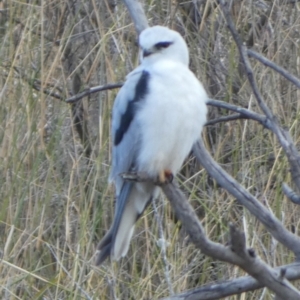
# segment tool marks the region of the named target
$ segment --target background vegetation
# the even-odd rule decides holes
[[[172,291],[177,292],[219,280],[235,278],[244,274],[240,269],[205,257],[189,242],[189,238],[174,217],[168,203],[163,198],[156,203],[157,213],[150,207],[138,223],[128,256],[117,263],[108,262],[99,268],[94,266],[95,247],[111,224],[114,202],[114,189],[107,184],[110,162],[110,113],[117,90],[110,90],[91,95],[73,104],[67,104],[64,100],[88,87],[123,81],[127,73],[138,64],[138,50],[135,31],[123,3],[107,0],[81,1],[77,0],[29,1],[11,1],[0,2],[0,221],[0,298],[5,299],[154,299],[168,296]],[[211,98],[218,99],[259,112],[248,83],[241,70],[237,48],[228,31],[216,1],[144,1],[144,9],[151,25],[165,25],[181,32],[190,47],[191,68],[203,83]],[[288,164],[274,135],[255,122],[247,119],[209,125],[203,135],[207,148],[222,166],[265,205],[293,232],[299,235],[299,208],[286,199],[281,190],[282,181],[291,184]],[[191,156],[177,178],[196,209],[210,239],[226,244],[229,222],[235,222],[245,231],[248,245],[255,248],[260,257],[273,267],[293,262],[294,256],[285,248],[276,242],[260,223],[213,181]],[[236,26],[247,45],[299,77],[300,73],[299,51],[300,7],[297,1],[238,1],[232,1],[232,12]],[[292,84],[253,59],[252,64],[264,99],[283,125],[289,128],[295,144],[299,146],[300,110],[299,92]],[[271,299],[271,295],[265,288],[254,292],[231,297],[227,299]],[[209,120],[226,115],[227,111],[210,107]],[[167,240],[166,260],[162,257],[160,243],[163,238]],[[163,236],[158,228],[163,225]]]

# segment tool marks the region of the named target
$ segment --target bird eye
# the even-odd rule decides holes
[[[171,42],[160,42],[156,44],[155,43],[155,48],[161,50],[159,49],[167,48],[173,43]]]

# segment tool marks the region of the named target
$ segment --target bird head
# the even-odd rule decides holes
[[[171,30],[166,27],[160,26],[153,26],[155,27],[150,27],[142,31],[139,37],[139,43],[141,50],[141,61],[143,64],[148,62],[153,63],[161,59],[168,59],[177,61],[187,65],[189,64],[189,55],[187,46],[183,38],[178,32]]]

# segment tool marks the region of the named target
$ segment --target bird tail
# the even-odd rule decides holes
[[[130,242],[134,231],[134,225],[143,213],[146,208],[151,201],[153,193],[153,186],[149,186],[149,184],[139,183],[125,182],[117,199],[115,212],[114,221],[110,229],[98,245],[97,249],[99,252],[96,259],[96,265],[100,265],[109,255],[113,260],[118,260],[126,255],[128,251]]]

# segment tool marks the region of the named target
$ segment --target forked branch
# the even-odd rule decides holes
[[[232,225],[230,225],[230,245],[226,246],[216,243],[208,239],[202,226],[194,210],[182,192],[175,183],[162,186],[164,192],[177,216],[181,221],[196,247],[200,249],[201,252],[215,259],[231,263],[240,267],[244,270],[259,282],[270,289],[275,292],[277,296],[283,299],[300,299],[300,292],[296,289],[279,273],[269,266],[258,257],[256,255],[253,249],[247,249],[246,247],[244,234],[238,230]],[[177,299],[175,295],[173,299]]]
[[[267,229],[271,233],[273,237],[293,252],[298,259],[300,259],[300,238],[295,235],[286,229],[280,221],[264,206],[251,194],[223,169],[221,167],[211,156],[206,149],[201,139],[193,148],[194,153],[197,159],[210,175],[225,189],[236,198],[238,202],[248,209]]]
[[[182,223],[196,247],[200,249],[202,253],[218,260],[231,263],[240,267],[258,281],[259,283],[275,292],[279,299],[286,297],[289,299],[299,299],[300,292],[291,285],[285,278],[285,273],[284,269],[279,269],[279,272],[269,266],[258,257],[253,249],[247,249],[245,239],[244,233],[240,232],[234,225],[230,224],[230,242],[228,247],[221,244],[213,242],[206,236],[205,231],[194,210],[187,200],[185,196],[176,183],[171,183],[160,186],[170,202],[173,209],[177,217]],[[153,179],[148,177],[146,173],[127,173],[122,175],[123,179],[132,181],[145,182],[149,181],[153,182]],[[279,221],[263,207],[257,207],[262,210],[263,216],[271,222],[268,225],[278,226],[278,223],[286,230]],[[230,184],[230,181],[235,181],[231,178],[226,178],[226,184]],[[211,163],[211,158],[205,157],[202,159],[207,160]],[[169,299],[177,299],[177,296],[173,296]],[[254,201],[250,196],[250,202]],[[197,298],[200,299],[207,299],[205,298]],[[201,153],[203,154],[202,148]],[[224,176],[229,177],[229,175]]]
[[[229,8],[229,4],[224,0],[220,0],[221,8],[228,27],[235,42],[239,51],[240,57],[247,77],[258,104],[271,124],[271,131],[275,134],[283,149],[288,159],[290,165],[290,169],[292,177],[299,191],[300,191],[300,155],[292,140],[292,139],[288,131],[282,128],[279,124],[276,118],[270,109],[265,102],[258,88],[255,78],[248,56],[247,48],[246,47],[238,33],[233,22]]]
[[[164,299],[165,300],[188,300],[192,299],[205,300],[214,300],[238,294],[256,290],[256,289],[263,288],[263,285],[252,277],[250,276],[245,276],[234,279],[220,282],[202,286],[197,288],[186,291]],[[296,280],[300,278],[300,263],[293,263],[295,264],[286,265],[279,267],[273,269],[280,274],[283,270],[285,273],[285,277],[289,280]]]

